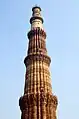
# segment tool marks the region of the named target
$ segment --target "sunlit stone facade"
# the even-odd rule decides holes
[[[33,13],[31,19],[30,18],[31,29],[28,33],[29,44],[28,45],[28,50],[27,55],[24,60],[24,63],[26,67],[25,80],[24,94],[19,100],[19,104],[21,111],[21,119],[56,119],[56,113],[57,103],[58,105],[57,97],[53,95],[52,91],[51,80],[49,68],[51,60],[49,56],[47,55],[46,42],[46,32],[44,31],[43,24],[43,19],[41,15],[41,8],[37,6],[36,6],[32,8]]]

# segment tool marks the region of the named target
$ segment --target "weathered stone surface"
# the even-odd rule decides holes
[[[25,66],[26,66],[25,81],[24,94],[19,100],[19,105],[22,113],[21,114],[21,119],[56,119],[56,113],[57,103],[58,105],[57,97],[52,94],[52,90],[50,74],[49,68],[51,60],[49,56],[47,55],[46,42],[46,34],[43,28],[41,27],[43,26],[42,23],[43,23],[42,20],[43,20],[40,13],[40,7],[34,7],[33,10],[34,10],[33,13],[34,16],[32,16],[31,21],[31,29],[28,34],[29,42],[28,51],[27,55],[24,60]]]

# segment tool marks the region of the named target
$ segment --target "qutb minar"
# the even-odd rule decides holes
[[[43,19],[41,15],[41,8],[37,6],[36,6],[32,8],[32,13],[33,11],[32,17],[30,19],[31,28],[27,35],[28,35],[29,42],[28,47],[27,55],[24,60],[24,63],[26,67],[25,79],[24,94],[19,100],[19,104],[21,112],[21,119],[56,119],[56,111],[57,105],[58,103],[57,98],[52,92],[51,80],[50,73],[49,69],[51,60],[47,53],[46,44],[46,32],[44,31],[43,24]]]

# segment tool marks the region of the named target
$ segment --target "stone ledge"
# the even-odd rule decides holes
[[[31,55],[28,55],[26,58],[25,56],[24,63],[26,66],[26,67],[30,64],[35,61],[42,61],[48,64],[49,66],[51,61],[51,60],[49,56],[41,54],[35,54]]]

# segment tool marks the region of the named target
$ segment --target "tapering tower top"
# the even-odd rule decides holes
[[[32,9],[33,12],[34,10],[35,9],[39,9],[41,12],[41,8],[39,6],[35,5]]]
[[[31,29],[37,28],[38,27],[42,29],[43,29],[43,19],[41,15],[41,8],[37,6],[34,6],[32,9],[32,13],[33,11],[32,16],[30,20],[31,25]]]

